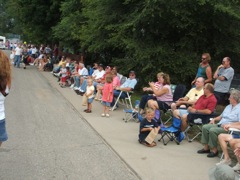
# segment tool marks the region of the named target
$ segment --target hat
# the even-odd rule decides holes
[[[132,70],[128,73],[131,74],[136,74],[135,71]]]
[[[231,167],[225,164],[220,164],[222,165],[219,165],[210,169],[209,172],[209,180],[235,180],[240,179],[236,177],[238,176]]]

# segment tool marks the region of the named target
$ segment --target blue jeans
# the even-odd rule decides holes
[[[14,67],[15,66],[19,68],[20,67],[20,63],[21,59],[20,55],[15,55],[14,59],[15,57],[14,61],[15,59],[14,63]]]
[[[84,79],[80,87],[82,91],[83,90],[85,93],[86,91],[87,85],[87,81],[88,80]]]
[[[80,87],[80,78],[81,77],[77,76],[72,77],[74,78],[74,82],[75,82],[74,86],[79,87]]]
[[[115,103],[115,96],[117,98],[119,95],[121,91],[117,90],[114,90],[114,95],[112,103],[111,102],[111,107],[113,107]],[[122,99],[126,98],[127,96],[128,95],[124,92],[123,91],[120,97]]]

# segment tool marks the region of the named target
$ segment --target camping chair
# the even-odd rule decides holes
[[[211,118],[213,118],[217,116],[218,115],[214,112],[211,114],[194,113],[189,113],[187,117],[188,125],[188,126],[184,132],[186,137],[189,143],[190,142],[191,142],[200,135],[202,134],[202,127],[204,124],[208,124]],[[195,136],[191,138],[189,137],[189,133],[190,129],[192,129],[195,125],[196,127],[197,128],[195,133],[197,134]]]
[[[172,103],[176,101],[180,98],[183,97],[186,91],[186,86],[182,84],[176,85],[171,84],[171,89],[173,96],[173,101],[169,102]],[[169,117],[164,123],[165,124],[166,124],[172,119],[172,115],[171,108],[165,108],[167,109],[163,109],[164,114],[167,115],[168,113]],[[170,116],[169,114],[170,112]]]
[[[140,120],[138,120],[139,116],[138,114],[139,108],[140,100],[136,100],[135,103],[135,108],[129,109],[123,109],[124,114],[125,112],[123,120],[126,122],[131,121],[129,120],[133,120],[137,122]]]
[[[233,134],[235,133],[240,134],[240,129],[234,128],[229,128],[228,133],[232,135]],[[222,160],[224,156],[224,153],[222,153],[220,160]]]
[[[116,100],[114,106],[110,109],[113,111],[114,111],[116,107],[118,102],[120,101],[118,100],[121,100],[121,104],[126,107],[130,109],[133,109],[131,100],[131,96],[134,92],[133,93],[133,89],[130,91],[121,91],[119,94],[119,95]],[[120,81],[121,86],[124,82],[125,82],[127,78],[124,76],[123,76]],[[125,98],[121,98],[122,93],[126,93],[126,97]]]
[[[175,141],[178,146],[184,137],[182,132],[181,134],[181,122],[183,122],[179,119],[175,117],[173,117],[173,122],[171,126],[169,127],[163,127],[160,129],[161,137],[158,141],[161,141],[162,140],[164,145],[167,145],[169,141]],[[165,135],[168,138],[167,143],[164,139]]]

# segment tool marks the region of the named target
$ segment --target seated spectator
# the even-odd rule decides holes
[[[39,67],[39,71],[43,71],[44,66],[49,62],[49,59],[46,55],[45,53],[42,57],[42,59],[40,59]]]
[[[216,106],[217,101],[213,93],[214,92],[213,85],[209,83],[206,83],[204,87],[204,94],[198,99],[194,105],[189,107],[185,110],[180,110],[178,116],[179,114],[181,120],[182,120],[181,130],[184,131],[186,130],[187,126],[187,122],[188,114],[191,113],[211,114],[212,114]],[[172,113],[177,115],[177,113],[176,112]]]
[[[93,80],[93,84],[96,84],[101,82],[102,80],[102,78],[105,73],[105,71],[103,69],[103,65],[101,64],[99,64],[98,68],[98,72],[93,76],[88,78],[94,79]],[[78,89],[81,93],[87,92],[86,91],[87,83],[87,81],[88,80],[84,79],[81,85]]]
[[[226,107],[221,115],[212,119],[208,124],[203,125],[202,130],[201,142],[204,144],[204,148],[198,151],[199,154],[208,153],[207,157],[213,157],[217,156],[218,152],[217,147],[218,143],[217,139],[219,134],[228,132],[225,130],[230,124],[230,126],[234,123],[236,123],[240,121],[240,104],[239,106],[240,98],[240,92],[237,90],[233,90],[232,92],[231,90],[230,99],[229,97],[230,104]],[[216,121],[220,121],[217,123],[216,125]]]
[[[145,107],[148,101],[148,100],[152,99],[156,99],[156,95],[153,92],[152,88],[150,87],[144,87],[143,90],[143,92],[146,92],[151,94],[146,94],[142,96],[140,102],[139,106],[140,110],[140,114],[143,114],[144,112]],[[157,90],[162,88],[163,87],[162,80],[164,80],[160,77],[165,73],[161,72],[157,74],[157,77],[158,81],[154,83],[154,89],[156,89]]]
[[[186,108],[188,106],[192,106],[204,93],[203,86],[204,88],[204,78],[200,77],[198,77],[195,83],[195,87],[190,90],[185,97],[181,98],[177,101],[176,102],[171,104],[171,109],[173,113],[173,116],[177,117],[179,120],[183,115],[181,111],[185,112],[185,111],[181,109],[177,109],[177,107],[184,108]]]
[[[128,92],[134,89],[136,84],[137,84],[136,75],[134,71],[130,71],[129,73],[129,77],[121,86],[117,86],[114,91],[114,97],[116,97],[117,98],[122,90],[123,92],[121,94],[120,98],[125,98],[127,97],[127,93],[125,92]],[[113,97],[113,100],[111,104],[111,107],[113,107],[115,103],[115,99]]]
[[[60,61],[56,67],[54,68],[52,73],[59,73],[60,70],[63,63],[66,63],[65,57],[63,56],[62,56]]]
[[[172,103],[173,99],[172,90],[171,92],[170,83],[170,78],[168,74],[162,73],[159,79],[159,82],[164,86],[160,86],[163,87],[158,89],[155,88],[155,84],[154,82],[150,82],[149,85],[153,92],[156,96],[156,100],[152,99],[148,100],[148,107],[150,107],[156,110],[157,109],[167,111],[165,110],[170,109],[170,104]]]
[[[88,75],[88,71],[85,67],[83,63],[79,63],[78,68],[78,73],[77,73],[73,76],[74,80],[74,90],[78,90],[80,86],[82,84],[81,80],[80,82],[81,77],[87,77]]]
[[[195,78],[192,82],[191,84],[194,85],[198,77],[203,77],[205,80],[204,84],[209,83],[213,82],[212,81],[212,70],[210,65],[209,64],[210,60],[211,62],[211,57],[209,53],[203,53],[202,56],[202,61],[199,65],[197,73]]]
[[[112,70],[111,73],[113,80],[112,82],[113,88],[114,89],[119,86],[120,86],[120,80],[118,76],[117,77],[117,72],[116,70]],[[99,84],[98,86],[97,84],[97,93],[95,97],[95,100],[101,100],[100,96],[101,96],[103,88],[103,86]],[[108,72],[107,74],[109,74]]]
[[[234,74],[234,70],[230,65],[231,59],[228,57],[224,57],[226,58],[223,58],[222,64],[218,66],[218,67],[214,74],[214,79],[217,79],[215,80],[214,89],[214,93],[218,101],[218,104],[220,104],[224,103],[225,97],[227,97],[229,92],[229,90]]]
[[[154,142],[151,144],[147,143],[145,140],[149,133],[154,129],[156,133],[158,133],[160,129],[160,127],[157,122],[153,119],[155,116],[155,110],[151,108],[146,108],[146,118],[143,119],[140,124],[139,137],[139,141],[138,139],[139,143],[140,143],[146,146],[151,147],[156,146],[156,142],[152,141]]]

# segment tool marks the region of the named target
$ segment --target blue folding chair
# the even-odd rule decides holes
[[[184,139],[184,135],[181,131],[181,125],[182,121],[179,119],[175,117],[173,117],[173,122],[171,126],[167,127],[162,127],[160,130],[161,138],[158,140],[160,141],[162,140],[164,145],[167,145],[169,141],[175,141],[178,146],[183,139]],[[169,140],[165,141],[164,137],[167,137],[168,139]]]
[[[123,120],[126,122],[131,121],[129,120],[133,120],[137,122],[138,121],[141,121],[142,119],[140,120],[139,117],[140,119],[139,112],[138,113],[139,109],[140,100],[136,100],[135,103],[135,108],[127,109],[123,109],[124,114],[125,112]]]

